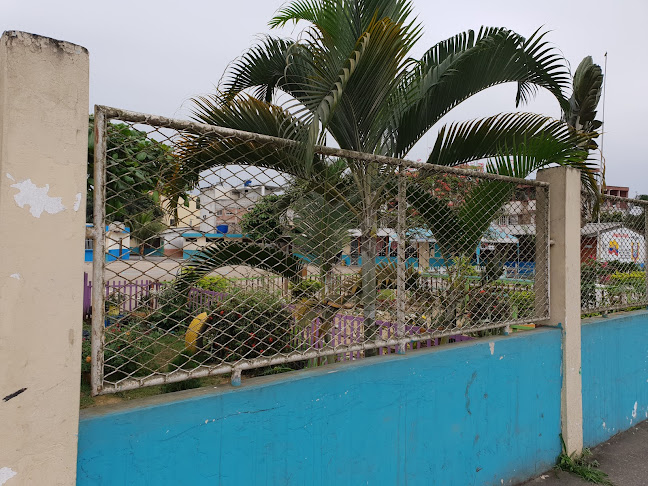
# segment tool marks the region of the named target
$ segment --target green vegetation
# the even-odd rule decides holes
[[[235,290],[223,301],[218,303],[210,312],[209,325],[199,343],[210,357],[227,362],[237,361],[243,358],[252,359],[262,356],[270,356],[290,351],[294,328],[292,312],[286,308],[281,299],[269,293],[240,290]]]
[[[283,212],[277,203],[282,200],[282,196],[272,195],[267,195],[259,200],[257,204],[241,218],[241,227],[243,234],[254,241],[274,242],[284,234],[284,226],[282,223]]]
[[[585,448],[582,454],[578,456],[574,454],[570,455],[566,454],[566,447],[561,434],[561,439],[563,451],[559,457],[555,469],[575,474],[588,482],[609,486],[615,486],[608,478],[608,475],[599,469],[599,463],[591,458],[592,454],[589,448]]]
[[[217,292],[225,292],[229,289],[230,285],[230,280],[224,277],[220,276],[206,276],[203,277],[195,283],[195,286],[207,290]]]
[[[309,279],[305,279],[297,284],[291,284],[290,289],[293,299],[301,300],[304,299],[309,299],[315,297],[318,292],[323,288],[323,284],[317,280]]]
[[[566,112],[570,105],[563,91],[569,87],[570,76],[561,55],[537,32],[526,38],[506,28],[489,28],[461,33],[430,47],[419,61],[411,62],[411,52],[421,38],[422,26],[414,19],[412,2],[404,0],[288,2],[269,23],[271,27],[307,22],[307,33],[297,40],[267,37],[230,65],[217,94],[195,99],[194,119],[200,122],[299,141],[295,146],[278,147],[251,140],[236,148],[211,134],[196,136],[186,140],[187,180],[192,181],[201,170],[218,165],[238,164],[243,156],[248,164],[274,169],[294,177],[305,195],[315,193],[327,204],[341,205],[349,212],[362,236],[362,303],[366,327],[371,331],[376,302],[375,235],[380,210],[396,196],[395,167],[315,155],[313,145],[330,139],[343,149],[403,158],[421,138],[460,102],[494,85],[517,82],[516,104],[527,102],[538,88],[548,90]],[[591,164],[587,160],[586,136],[564,123],[538,115],[515,112],[441,127],[426,162],[453,167],[481,159],[488,159],[488,172],[523,178],[548,165],[559,164],[582,169],[585,187],[591,187]],[[428,188],[408,184],[408,201],[437,238],[445,260],[471,255],[493,219],[516,187],[506,182],[482,180],[479,184],[469,185],[459,208],[431,195]],[[334,244],[319,254],[336,254]]]
[[[172,176],[178,160],[172,155],[170,146],[148,138],[145,132],[132,129],[127,125],[122,123],[116,124],[108,123],[106,174],[106,217],[108,222],[126,220],[142,213],[151,213],[155,219],[162,215],[158,202],[160,193],[169,193]],[[88,128],[88,168],[86,214],[87,221],[92,221],[94,185],[94,117],[90,116]]]

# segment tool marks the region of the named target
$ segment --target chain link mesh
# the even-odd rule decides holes
[[[94,264],[103,277],[93,313],[93,393],[106,393],[247,369],[300,368],[437,345],[510,330],[511,326],[533,323],[548,318],[548,270],[547,184],[488,175],[482,167],[445,168],[328,148],[316,148],[310,168],[295,144],[247,133],[108,109],[105,158],[98,147],[97,171],[105,173],[105,183],[97,188],[93,201],[106,211],[95,211],[95,237],[104,239],[104,249],[95,254]]]
[[[646,254],[646,224],[648,201],[605,195],[599,200],[583,193],[581,200],[582,204],[581,231],[581,305],[583,314],[594,314],[617,310],[646,306],[648,302],[645,268]]]

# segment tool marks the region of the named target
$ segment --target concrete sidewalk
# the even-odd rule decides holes
[[[608,441],[601,444],[592,450],[594,454],[592,458],[597,460],[600,464],[600,469],[609,475],[609,478],[615,486],[644,486],[648,484],[648,420],[640,423],[627,431],[617,435]],[[593,485],[578,477],[564,472],[549,471],[540,477],[524,483],[524,486],[580,486]]]

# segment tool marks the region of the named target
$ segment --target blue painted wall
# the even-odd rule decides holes
[[[648,311],[640,311],[613,315],[606,319],[594,319],[584,322],[582,328],[582,365],[584,440],[585,446],[593,446],[628,428],[635,424],[648,418]]]
[[[100,410],[82,411],[79,433],[78,485],[176,485],[180,484],[257,485],[478,485],[511,484],[551,468],[560,450],[560,331],[547,329],[522,333],[506,338],[486,339],[429,350],[306,371],[244,381],[240,389],[195,390],[153,399],[135,407],[120,406],[108,413]]]

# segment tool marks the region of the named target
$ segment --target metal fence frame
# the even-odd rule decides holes
[[[389,339],[375,338],[367,342],[304,352],[295,352],[280,356],[247,359],[236,363],[213,366],[202,365],[190,370],[179,369],[169,373],[160,372],[144,377],[130,377],[115,384],[104,382],[104,353],[105,339],[104,330],[105,308],[104,302],[106,281],[105,242],[106,227],[105,223],[107,132],[108,123],[110,119],[202,134],[212,133],[225,137],[236,137],[242,140],[251,140],[286,146],[297,143],[288,140],[215,126],[95,105],[94,198],[93,254],[91,387],[93,396],[182,381],[188,379],[231,373],[233,385],[240,383],[241,371],[265,366],[274,365],[345,353],[350,353],[392,346],[396,347],[398,353],[405,353],[407,344],[456,335],[457,329],[422,333],[412,336],[405,336],[405,299],[397,297],[397,337]],[[394,166],[400,169],[432,169],[442,173],[509,182],[514,184],[535,187],[537,200],[536,207],[536,238],[535,311],[534,316],[482,325],[468,332],[505,328],[507,335],[511,326],[546,320],[549,316],[549,184],[541,181],[521,179],[489,173],[477,173],[468,169],[440,166],[383,156],[321,146],[315,146],[315,152],[323,155],[354,159]],[[397,245],[397,295],[403,295],[405,286],[405,245]],[[405,204],[399,204],[397,218],[397,235],[405,236]],[[402,176],[398,185],[399,199],[405,196],[406,187]]]

